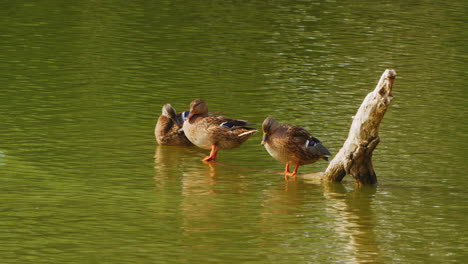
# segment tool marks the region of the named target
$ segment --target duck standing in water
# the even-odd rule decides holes
[[[320,140],[314,137],[304,129],[298,126],[287,125],[287,124],[282,125],[273,118],[271,117],[267,117],[262,124],[263,134],[263,139],[261,143],[272,157],[281,162],[286,164],[285,171],[285,179],[287,180],[290,175],[296,178],[296,176],[299,166],[313,163],[320,159],[328,160],[328,155],[331,155],[327,148],[322,145]],[[289,170],[290,164],[294,164],[295,168],[292,174]]]
[[[184,132],[188,139],[195,145],[203,149],[211,149],[210,155],[202,160],[207,161],[212,161],[216,160],[218,150],[223,149],[230,149],[238,147],[246,141],[246,140],[258,130],[246,126],[253,125],[245,121],[232,119],[221,116],[208,116],[208,105],[202,99],[195,99],[190,106],[190,112],[187,118],[184,122],[183,127]]]
[[[169,104],[165,104],[162,109],[162,113],[157,122],[155,129],[155,136],[157,141],[159,145],[172,145],[189,146],[193,145],[187,138],[184,133],[182,129],[183,124],[184,120],[188,115],[188,111],[179,113]]]

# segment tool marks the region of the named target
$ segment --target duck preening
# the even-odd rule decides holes
[[[188,111],[184,112],[177,113],[175,109],[169,104],[165,104],[162,109],[162,113],[157,122],[155,129],[155,136],[158,144],[163,145],[172,145],[189,146],[193,145],[187,138],[184,133],[182,129],[183,124],[184,120],[188,115]]]
[[[296,176],[299,166],[313,163],[321,159],[328,160],[328,156],[331,155],[327,148],[323,146],[320,140],[313,136],[307,131],[301,127],[285,124],[281,124],[272,117],[267,117],[262,124],[263,138],[261,143],[272,157],[281,162],[286,164],[285,171],[285,179],[287,180],[289,176],[297,177]],[[291,164],[295,165],[295,168],[292,174],[289,170]]]
[[[253,124],[243,120],[238,120],[220,116],[210,116],[208,113],[208,106],[202,99],[196,99],[191,103],[189,114],[183,124],[183,130],[188,139],[195,145],[204,149],[211,149],[210,155],[202,159],[205,161],[212,161],[216,160],[218,150],[223,149],[230,149],[238,147],[257,131],[256,129],[248,127]]]

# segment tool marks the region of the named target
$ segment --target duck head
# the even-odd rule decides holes
[[[162,115],[172,120],[176,123],[180,125],[180,123],[177,117],[177,113],[175,109],[169,104],[165,104],[162,109]]]
[[[166,116],[168,118],[175,118],[177,115],[176,111],[172,106],[171,104],[165,104],[162,108],[162,115]]]
[[[275,119],[271,117],[267,117],[262,124],[263,136],[261,144],[263,145],[267,143],[268,138],[280,125]]]
[[[208,107],[206,103],[202,100],[200,99],[196,99],[192,101],[190,105],[190,112],[187,118],[189,120],[194,116],[199,115],[204,116],[208,116]]]

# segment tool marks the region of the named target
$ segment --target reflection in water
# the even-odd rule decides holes
[[[376,191],[376,187],[364,187],[360,189],[355,189],[352,193],[347,192],[343,185],[338,183],[324,183],[324,196],[327,200],[328,205],[326,208],[327,213],[334,218],[334,230],[340,238],[339,241],[345,244],[343,248],[347,251],[344,254],[350,263],[374,263],[379,261],[382,257],[379,249],[374,230],[375,224],[374,214],[371,207],[372,198]]]
[[[248,174],[238,173],[238,168],[215,162],[203,163],[200,159],[201,153],[195,151],[190,148],[157,147],[155,154],[155,166],[156,174],[154,178],[157,184],[157,197],[171,197],[162,202],[165,208],[158,208],[157,221],[161,226],[161,219],[169,218],[171,222],[167,222],[167,226],[176,226],[177,232],[176,242],[170,241],[169,244],[175,244],[175,251],[180,252],[179,257],[174,263],[182,263],[187,262],[200,263],[205,262],[207,255],[228,252],[233,243],[240,246],[245,245],[247,238],[255,236],[258,232],[245,231],[250,214],[246,213],[247,208],[238,206],[243,203],[237,198],[246,196],[246,183]],[[236,257],[241,259],[245,256],[240,255]],[[174,238],[170,234],[169,239]]]
[[[155,163],[155,172],[156,170],[155,178],[157,186],[161,188],[169,181],[173,180],[179,175],[181,170],[187,165],[187,159],[189,159],[190,155],[188,155],[190,149],[185,147],[171,146],[163,146],[157,145],[155,151],[154,159]]]
[[[6,165],[6,155],[4,151],[0,150],[0,165]]]
[[[214,201],[216,198],[217,194],[214,188],[216,183],[215,178],[215,165],[211,164],[206,166],[194,167],[184,171],[182,181],[182,195],[181,212],[183,215],[182,229],[187,237],[197,237],[199,232],[207,232],[216,228],[217,222],[212,220],[216,218],[216,208]]]
[[[262,191],[261,208],[259,212],[259,216],[261,239],[259,245],[260,248],[266,251],[265,253],[272,263],[294,263],[294,260],[309,260],[313,263],[320,263],[315,257],[320,250],[316,243],[323,234],[319,234],[316,225],[321,225],[318,221],[318,217],[316,208],[320,207],[320,202],[312,198],[317,196],[321,191],[319,185],[305,184],[302,180],[294,181],[284,181],[284,179],[279,179],[278,183]],[[279,252],[288,252],[284,256],[274,251],[279,249]]]
[[[285,181],[283,186],[279,185],[269,189],[264,190],[263,193],[265,197],[262,204],[263,206],[263,210],[261,213],[262,217],[264,223],[268,223],[268,225],[275,225],[280,223],[272,223],[271,220],[276,220],[281,221],[282,217],[276,218],[278,217],[273,218],[270,216],[276,216],[297,215],[299,214],[297,210],[300,208],[304,201],[303,192],[298,192],[298,188],[300,190],[302,189],[298,186],[303,184],[299,181]]]
[[[217,195],[214,188],[216,181],[216,164],[208,162],[205,164],[199,161],[199,153],[188,148],[178,147],[157,146],[155,153],[155,169],[157,172],[155,175],[156,184],[160,191],[164,191],[172,185],[180,188],[180,198],[181,228],[187,239],[200,232],[205,232],[213,229],[215,210],[213,203],[213,198]]]
[[[287,251],[309,258],[320,264],[325,260],[313,258],[313,251],[315,246],[320,252],[324,237],[333,240],[329,246],[335,251],[330,258],[338,258],[343,263],[374,263],[382,261],[382,255],[380,251],[374,230],[375,222],[374,215],[371,206],[375,188],[365,189],[357,189],[351,193],[347,192],[344,186],[340,183],[313,184],[299,180],[300,181],[289,181],[264,191],[263,208],[261,212],[262,230],[264,237],[275,237],[277,233],[283,235],[278,239],[269,239],[262,241],[261,246],[267,248],[288,247]],[[321,200],[313,199],[321,195],[326,198]],[[328,217],[322,218],[322,211],[325,211]],[[307,251],[302,250],[307,246]]]

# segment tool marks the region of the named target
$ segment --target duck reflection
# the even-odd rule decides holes
[[[216,185],[216,164],[204,164],[200,162],[200,158],[203,154],[199,153],[188,147],[179,147],[157,146],[155,151],[154,162],[155,173],[154,178],[156,185],[155,194],[157,198],[155,213],[158,225],[162,225],[176,235],[176,240],[170,240],[175,237],[168,237],[168,244],[173,243],[180,246],[182,241],[182,246],[188,249],[194,247],[203,248],[207,250],[216,246],[209,241],[205,241],[201,238],[206,237],[206,233],[216,228],[216,216],[219,209],[215,204],[217,194],[215,189]],[[181,256],[180,262],[187,262],[184,258],[189,256]]]
[[[282,229],[286,225],[292,224],[290,222],[295,222],[299,224],[303,221],[304,210],[305,204],[310,202],[309,196],[320,195],[321,191],[319,185],[312,185],[300,180],[294,181],[284,181],[284,184],[275,185],[271,188],[263,191],[264,198],[262,204],[262,209],[261,213],[262,219],[262,225],[268,229],[272,228],[274,229],[278,228]],[[288,223],[284,223],[285,220],[289,221]]]
[[[347,251],[344,255],[349,256],[349,263],[379,263],[383,261],[374,230],[376,222],[372,207],[372,203],[376,189],[375,187],[367,187],[357,188],[352,192],[348,192],[341,183],[324,183],[324,196],[328,204],[327,209],[328,214],[335,219],[334,225],[334,229],[337,235],[341,238],[340,241],[345,241],[344,250]]]
[[[264,191],[263,208],[261,213],[262,229],[265,236],[279,233],[283,234],[281,241],[270,240],[262,241],[263,247],[275,247],[279,245],[295,246],[298,241],[298,237],[308,237],[311,231],[300,228],[315,222],[313,217],[317,217],[317,221],[314,225],[318,225],[333,232],[337,238],[335,247],[343,249],[336,253],[346,258],[346,263],[379,263],[383,261],[374,230],[376,223],[372,207],[375,191],[375,187],[357,189],[353,192],[347,191],[342,183],[321,183],[317,181],[308,181],[298,180],[296,181],[285,181],[283,185],[274,187]],[[326,222],[321,211],[314,214],[313,210],[319,210],[323,208],[328,216]],[[317,175],[310,174],[311,179],[315,179]],[[323,195],[324,199],[315,199]],[[285,234],[284,230],[289,230]]]
[[[213,216],[216,210],[214,203],[217,194],[215,189],[216,185],[216,163],[208,162],[204,164],[200,162],[199,158],[204,153],[199,153],[190,148],[182,147],[157,146],[155,153],[155,175],[154,177],[158,191],[166,193],[171,192],[171,194],[163,194],[162,197],[167,197],[171,195],[177,199],[181,222],[181,229],[188,233],[194,232],[201,232],[212,229],[215,222],[209,219],[217,219]],[[167,201],[173,203],[176,201]]]
[[[182,185],[182,200],[180,209],[183,217],[182,222],[182,229],[185,233],[185,235],[192,237],[201,232],[207,232],[216,228],[217,224],[216,218],[217,210],[216,202],[217,194],[215,187],[216,187],[216,164],[210,164],[207,166],[196,161],[199,166],[186,169],[183,174]]]
[[[154,178],[156,182],[156,187],[163,187],[170,182],[174,182],[174,184],[178,184],[178,180],[180,177],[180,170],[185,167],[191,158],[192,158],[193,154],[190,154],[190,149],[186,147],[182,147],[164,146],[158,145],[155,150],[154,161],[155,174]]]

